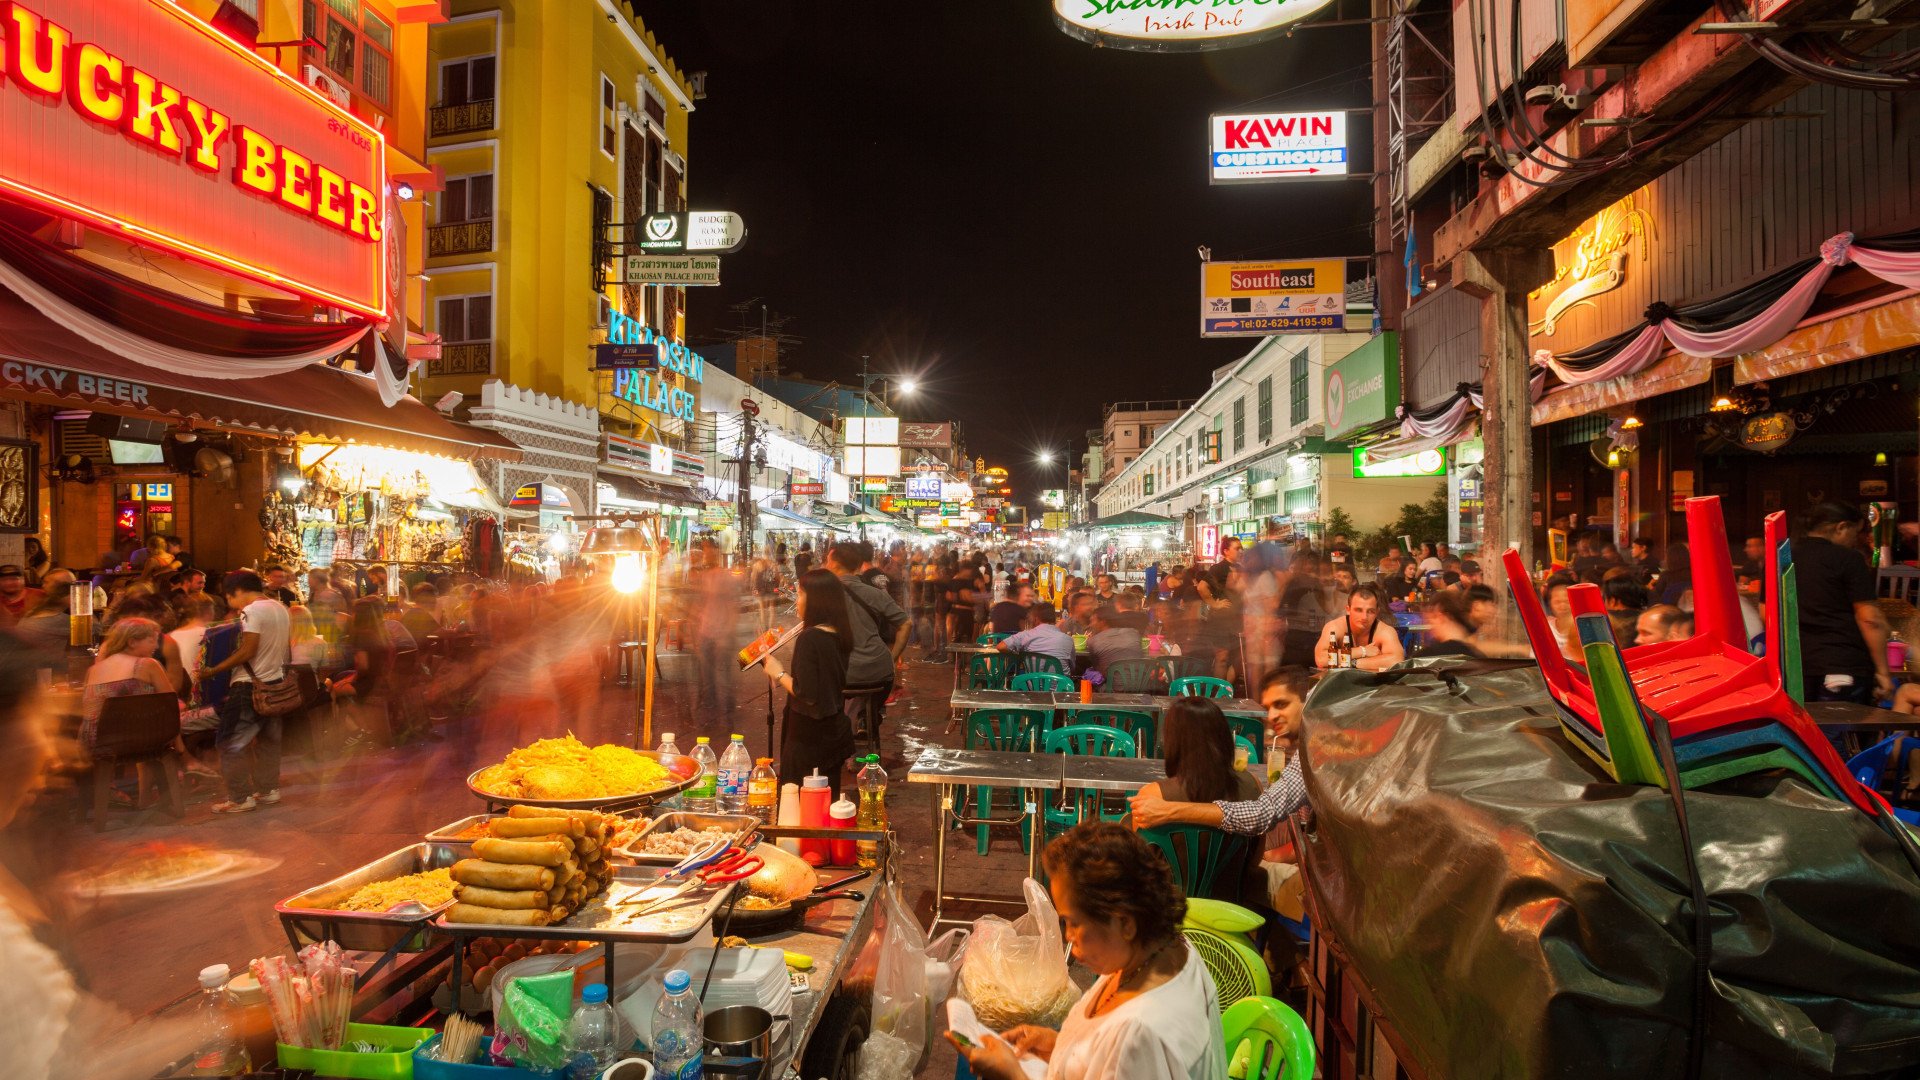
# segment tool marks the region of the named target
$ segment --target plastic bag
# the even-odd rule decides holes
[[[1013,923],[993,915],[976,920],[959,969],[959,991],[982,1022],[995,1031],[1004,1031],[1021,1024],[1033,1024],[1057,1029],[1081,993],[1068,974],[1067,956],[1057,913],[1045,889],[1030,877],[1022,883],[1029,911]]]
[[[881,901],[886,918],[884,936],[873,986],[871,1008],[872,1020],[871,1033],[888,1033],[910,1046],[923,1049],[929,1038],[926,961],[927,938],[894,883],[888,881]]]
[[[947,932],[930,943],[925,950],[925,967],[927,975],[927,994],[930,1013],[946,1001],[953,989],[955,973],[971,934],[969,928],[957,928]]]

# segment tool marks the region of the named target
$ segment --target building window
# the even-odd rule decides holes
[[[616,157],[617,135],[616,125],[617,115],[617,108],[615,86],[611,79],[602,73],[601,80],[600,125],[601,129],[601,151],[610,158]]]
[[[302,29],[305,37],[321,43],[321,49],[312,57],[350,88],[357,88],[360,96],[383,112],[391,108],[391,81],[393,38],[393,26],[373,11],[363,9],[357,0],[305,0],[302,10]]]
[[[1232,451],[1237,454],[1244,450],[1246,421],[1245,398],[1243,396],[1235,400],[1232,407]]]
[[[592,279],[596,292],[603,290],[613,261],[611,228],[614,220],[614,200],[612,194],[594,186],[591,190],[592,202],[593,243],[590,249],[590,258],[592,265]],[[605,312],[610,305],[603,293],[600,298],[602,305],[600,326],[611,324]]]
[[[441,68],[441,91],[440,104],[445,105],[464,105],[479,101],[494,100],[497,65],[496,58],[491,55],[444,63]]]
[[[446,180],[444,189],[439,198],[439,220],[441,224],[491,220],[494,215],[494,177],[490,174],[476,174],[471,176],[450,178]]]
[[[1272,377],[1268,376],[1261,379],[1257,386],[1257,404],[1256,439],[1263,443],[1271,439],[1273,431],[1273,396]]]
[[[1303,424],[1308,420],[1308,399],[1309,365],[1307,353],[1303,351],[1290,358],[1290,424],[1296,426]]]
[[[444,342],[453,343],[484,342],[491,341],[493,336],[492,315],[492,299],[490,295],[439,298],[437,303],[438,329]]]

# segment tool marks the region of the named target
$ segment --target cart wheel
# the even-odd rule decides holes
[[[827,1004],[802,1057],[801,1074],[803,1080],[853,1080],[855,1065],[854,1054],[867,1037],[870,1020],[869,1008],[863,1003],[846,995],[836,995]]]

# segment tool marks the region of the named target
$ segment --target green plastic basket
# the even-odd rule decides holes
[[[346,1043],[366,1042],[384,1048],[386,1052],[372,1053],[320,1050],[277,1044],[277,1059],[281,1068],[309,1070],[320,1076],[343,1078],[347,1080],[413,1080],[413,1052],[416,1047],[432,1038],[436,1032],[429,1029],[383,1026],[348,1023],[345,1035]]]

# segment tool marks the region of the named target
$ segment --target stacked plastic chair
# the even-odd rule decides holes
[[[1783,512],[1767,517],[1766,657],[1749,654],[1718,497],[1689,498],[1686,508],[1695,599],[1695,635],[1688,640],[1621,649],[1594,584],[1569,589],[1583,665],[1564,657],[1536,593],[1519,585],[1529,580],[1518,552],[1504,553],[1508,580],[1561,723],[1570,740],[1621,783],[1668,786],[1655,749],[1658,729],[1669,731],[1682,787],[1691,789],[1744,774],[1784,768],[1832,799],[1853,803],[1905,844],[1912,842],[1881,795],[1858,782],[1803,707],[1795,581]]]

